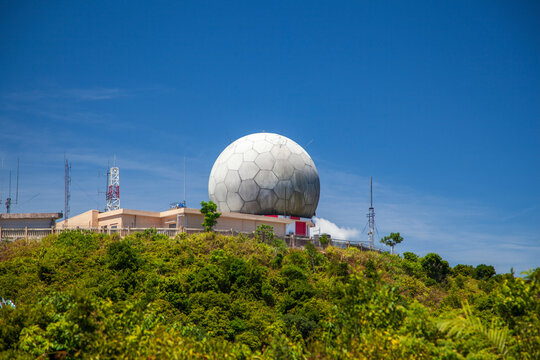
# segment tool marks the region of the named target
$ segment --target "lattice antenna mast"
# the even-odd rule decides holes
[[[71,165],[66,157],[64,158],[65,168],[65,192],[64,213],[64,226],[66,226],[69,218],[70,209],[69,205],[70,197],[71,197],[70,193],[71,175],[70,176],[71,170]]]
[[[107,203],[107,207],[106,211],[116,210],[120,209],[120,199],[119,176],[119,169],[116,165],[116,157],[112,166],[108,172],[108,186],[106,196]]]
[[[375,222],[375,214],[373,206],[373,193],[372,178],[371,176],[370,193],[371,199],[369,211],[367,215],[368,219],[369,229],[368,235],[369,239],[369,244],[370,248],[374,248],[374,244]]]

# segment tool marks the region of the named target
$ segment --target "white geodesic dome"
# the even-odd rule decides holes
[[[219,211],[227,211],[261,215],[287,215],[311,218],[315,213],[319,201],[320,187],[318,172],[312,159],[302,147],[289,138],[274,133],[257,133],[242,137],[229,145],[219,156],[215,162],[210,174],[209,183],[209,199],[217,204]]]

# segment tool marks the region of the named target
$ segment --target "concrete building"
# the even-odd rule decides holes
[[[208,191],[209,199],[215,203],[222,214],[214,228],[217,231],[229,231],[251,233],[261,224],[273,226],[275,235],[282,236],[293,234],[299,236],[309,236],[309,228],[315,226],[311,219],[315,215],[320,195],[320,182],[316,166],[307,152],[293,140],[278,134],[268,133],[257,133],[245,136],[233,142],[223,150],[214,163],[209,178]],[[198,209],[180,207],[160,212],[119,209],[101,213],[96,210],[91,210],[58,223],[56,228],[85,228],[118,229],[169,228],[187,232],[202,230],[203,216]]]
[[[54,227],[56,220],[63,217],[63,213],[10,213],[6,214],[0,214],[0,227],[4,228],[13,229],[19,229],[30,228],[32,229],[41,228],[41,229]]]
[[[186,208],[176,208],[165,211],[158,212],[123,209],[105,212],[100,212],[96,210],[91,210],[70,218],[66,221],[61,221],[56,224],[57,229],[68,228],[98,228],[117,229],[124,228],[139,229],[152,227],[178,229],[182,231],[202,231],[203,216],[198,209]],[[219,231],[231,231],[249,233],[253,232],[259,225],[264,224],[272,226],[276,235],[283,236],[293,232],[299,235],[307,235],[309,227],[315,226],[310,219],[305,219],[275,216],[266,216],[228,212],[223,212],[213,230]],[[301,229],[302,234],[292,230]]]

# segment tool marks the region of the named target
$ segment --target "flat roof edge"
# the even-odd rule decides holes
[[[58,219],[63,217],[63,213],[12,213],[8,214],[0,214],[0,219],[46,219],[44,218]]]

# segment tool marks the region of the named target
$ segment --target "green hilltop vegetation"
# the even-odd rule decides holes
[[[14,241],[0,243],[0,297],[11,300],[15,307],[5,303],[0,309],[0,359],[251,359],[540,359],[539,287],[540,268],[520,277],[510,274],[496,275],[493,267],[459,265],[452,268],[436,254],[419,257],[412,253],[398,255],[328,247],[322,251],[308,245],[304,250],[288,249],[282,241],[263,231],[253,238],[245,236],[223,236],[211,232],[187,236],[183,234],[171,239],[150,230],[123,238],[77,231],[48,236],[37,242]]]

